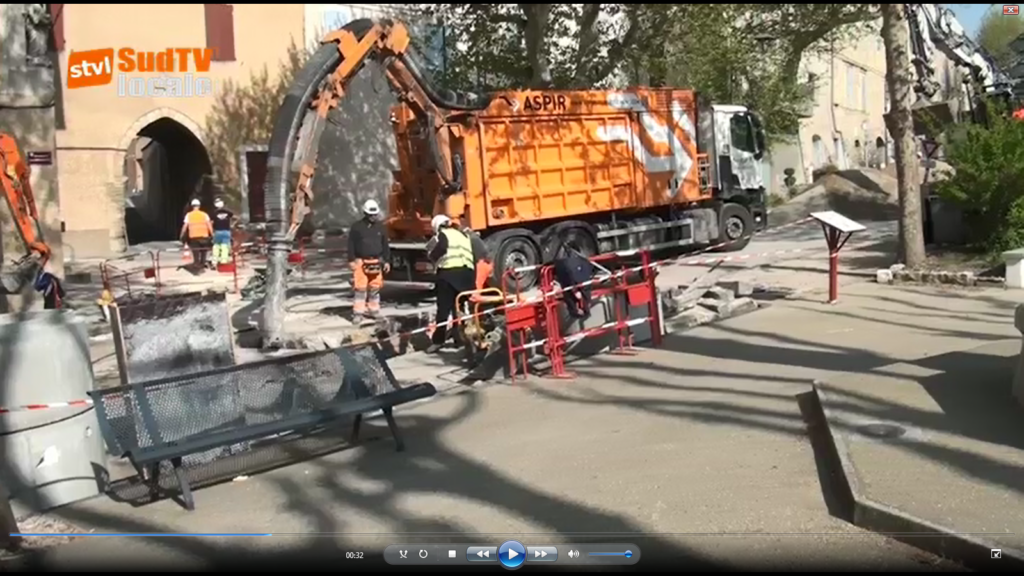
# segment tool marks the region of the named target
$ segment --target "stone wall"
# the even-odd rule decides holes
[[[31,174],[30,183],[40,215],[43,237],[54,252],[47,269],[59,276],[63,276],[63,255],[61,231],[61,216],[56,172],[57,166],[55,139],[55,99],[54,76],[55,55],[46,51],[45,41],[40,48],[39,36],[48,34],[49,20],[45,4],[0,4],[0,54],[4,54],[0,61],[0,128],[16,139],[26,160],[30,153],[41,152],[50,153],[52,160],[50,164],[30,166]],[[15,225],[7,201],[0,201],[0,261],[6,262],[17,259],[26,253],[25,245]],[[21,298],[12,298],[0,303],[0,309],[21,307]]]

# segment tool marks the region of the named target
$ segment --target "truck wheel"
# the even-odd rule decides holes
[[[494,262],[495,266],[494,277],[497,286],[500,286],[506,271],[524,267],[541,265],[541,258],[537,245],[526,235],[511,235],[502,239],[494,253]],[[537,284],[539,277],[539,269],[535,268],[527,271],[515,273],[519,280],[519,289],[523,291],[529,290]],[[506,287],[510,290],[514,290],[514,284]]]
[[[723,206],[720,217],[720,231],[719,242],[729,242],[729,244],[715,250],[719,252],[732,252],[742,250],[750,243],[753,232],[753,219],[749,210],[741,204],[735,203],[728,203]]]

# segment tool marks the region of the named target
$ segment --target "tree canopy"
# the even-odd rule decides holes
[[[1010,47],[1011,42],[1024,33],[1024,21],[1019,17],[1005,17],[997,5],[992,5],[983,18],[977,34],[977,41],[993,58],[1000,66],[1005,69],[1013,65],[1018,57]]]
[[[635,85],[692,87],[721,102],[745,104],[763,114],[769,135],[792,134],[797,126],[797,110],[812,96],[806,79],[797,74],[802,57],[842,46],[844,42],[864,33],[877,16],[877,5],[865,4],[586,4],[439,4],[424,8],[429,15],[444,25],[445,56],[436,64],[436,73],[452,88],[482,91],[521,88],[584,88]]]

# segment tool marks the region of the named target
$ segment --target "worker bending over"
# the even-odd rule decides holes
[[[213,228],[209,215],[201,209],[201,203],[199,199],[192,199],[191,204],[191,210],[186,214],[180,235],[182,241],[192,252],[194,269],[201,273],[206,269],[207,254],[211,248],[211,238],[213,234]]]
[[[581,248],[575,240],[569,238],[564,231],[559,237],[553,260],[553,268],[555,279],[563,290],[563,296],[569,315],[576,319],[586,319],[590,317],[591,311],[592,284],[587,282],[593,279],[595,268],[594,264],[582,254]]]
[[[377,201],[370,199],[363,204],[363,218],[351,225],[348,238],[348,260],[353,273],[353,287],[354,293],[353,314],[357,317],[367,316],[372,317],[378,316],[380,312],[380,292],[383,286],[383,275],[390,271],[390,248],[386,228],[380,220],[380,207]]]
[[[215,265],[222,264],[228,264],[231,260],[231,250],[232,238],[231,233],[233,214],[230,210],[226,209],[223,199],[217,198],[214,203],[215,210],[213,221],[213,262]]]
[[[454,226],[446,215],[435,215],[431,223],[435,235],[428,245],[430,259],[435,263],[436,327],[431,338],[432,344],[427,348],[427,353],[435,353],[446,344],[448,333],[447,323],[453,312],[457,316],[458,312],[455,308],[455,300],[459,293],[469,291],[474,289],[476,279],[475,264],[471,239],[466,233]]]

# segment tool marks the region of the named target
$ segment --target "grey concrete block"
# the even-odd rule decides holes
[[[754,291],[754,286],[752,283],[739,280],[735,281],[722,281],[717,283],[717,286],[730,291],[737,297],[746,297],[752,295]]]
[[[732,301],[736,296],[735,291],[718,286],[712,286],[702,294],[704,299],[713,299],[725,302]]]
[[[753,299],[744,297],[733,300],[723,305],[719,311],[719,315],[722,319],[741,315],[754,311],[759,307]]]
[[[955,284],[963,286],[972,286],[976,285],[977,281],[977,276],[972,272],[966,271],[964,272],[960,272],[955,274],[954,281]]]
[[[700,306],[686,310],[672,318],[666,320],[666,326],[669,331],[682,330],[694,327],[712,322],[718,318],[717,313]]]

